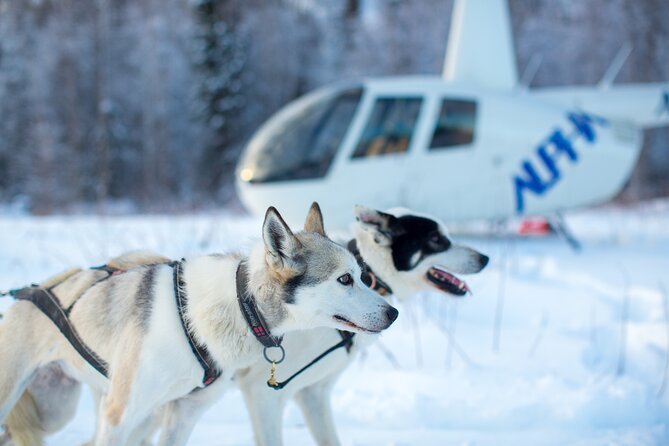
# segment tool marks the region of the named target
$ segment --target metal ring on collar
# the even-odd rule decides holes
[[[265,347],[263,351],[264,358],[265,358],[267,362],[273,362],[277,364],[281,363],[285,358],[285,351],[283,347],[284,346],[278,345],[280,346],[272,347]],[[276,360],[271,360],[268,356],[267,351],[271,348],[276,348],[280,349],[281,353],[281,355],[280,359]]]

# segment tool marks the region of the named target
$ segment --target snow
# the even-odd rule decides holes
[[[344,373],[333,393],[333,408],[343,445],[412,445],[435,444],[472,445],[648,445],[669,443],[669,385],[666,366],[669,359],[669,201],[660,201],[631,208],[607,208],[574,213],[566,220],[585,247],[576,254],[559,238],[476,237],[462,240],[491,257],[491,265],[479,275],[467,278],[474,296],[456,300],[429,293],[400,304],[400,319]],[[0,217],[0,287],[8,288],[36,281],[74,264],[89,265],[103,263],[106,258],[129,249],[152,248],[172,256],[237,249],[259,232],[260,220],[224,214],[192,216],[79,217]],[[190,445],[248,445],[253,439],[240,391],[232,390],[205,415],[192,434]],[[47,445],[80,444],[92,434],[94,423],[93,403],[86,392],[75,420],[63,431],[49,438]],[[296,407],[291,404],[285,414],[285,443],[291,445],[314,444]],[[10,303],[0,302],[0,310]]]

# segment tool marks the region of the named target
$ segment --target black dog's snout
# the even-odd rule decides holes
[[[482,269],[486,267],[490,260],[488,256],[482,254],[479,256],[479,260],[481,268]]]
[[[386,310],[386,315],[390,322],[394,322],[397,318],[399,314],[399,311],[395,308],[391,306]]]

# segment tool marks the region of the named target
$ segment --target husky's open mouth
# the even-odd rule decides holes
[[[342,323],[347,326],[360,331],[370,333],[380,333],[381,330],[372,330],[362,327],[339,315],[336,315],[332,318],[341,323]]]
[[[426,276],[429,281],[442,291],[458,296],[462,296],[470,291],[466,283],[452,274],[439,267],[433,266],[427,271]]]

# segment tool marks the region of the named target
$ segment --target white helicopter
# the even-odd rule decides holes
[[[242,202],[253,212],[261,213],[270,205],[276,205],[288,219],[298,221],[309,203],[317,199],[328,218],[328,226],[342,227],[350,222],[350,211],[357,202],[380,209],[403,205],[449,221],[477,219],[501,219],[526,215],[556,215],[562,210],[607,201],[623,188],[637,160],[642,143],[642,128],[669,124],[669,83],[612,85],[630,50],[621,50],[597,87],[524,88],[532,79],[518,82],[507,0],[456,0],[442,77],[381,77],[341,83],[322,88],[293,101],[268,120],[250,140],[237,168],[237,187]]]

